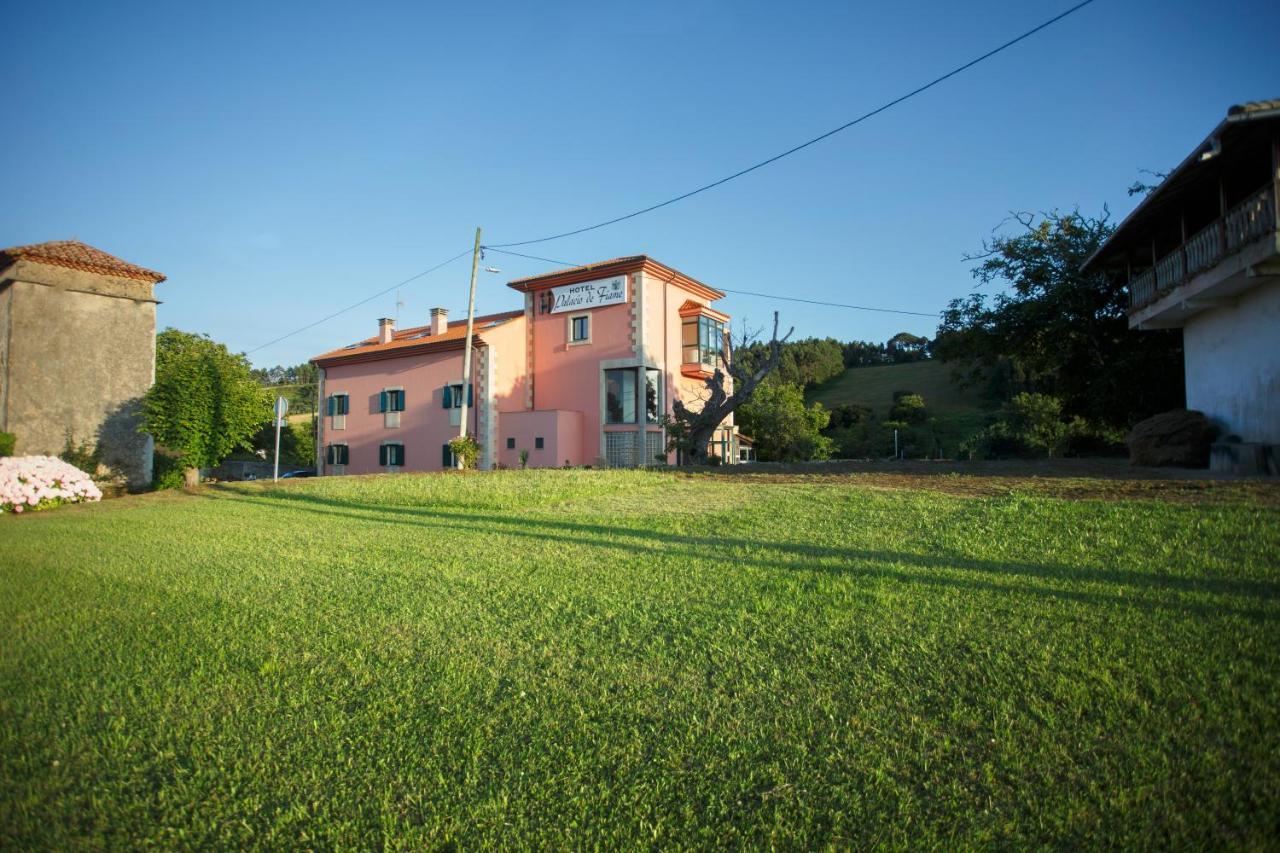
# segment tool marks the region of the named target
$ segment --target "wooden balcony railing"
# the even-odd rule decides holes
[[[1229,210],[1221,217],[1189,238],[1174,251],[1157,260],[1155,265],[1130,279],[1130,310],[1141,308],[1255,240],[1276,231],[1274,185],[1268,185]]]

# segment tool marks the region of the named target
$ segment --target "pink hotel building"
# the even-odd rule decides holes
[[[528,467],[598,464],[629,466],[677,461],[666,451],[661,419],[676,398],[694,406],[722,348],[728,317],[710,306],[725,294],[642,254],[512,281],[508,285],[524,295],[524,309],[474,318],[472,387],[467,389],[469,430],[481,446],[480,468],[519,467],[521,451],[528,451]],[[430,325],[397,330],[390,319],[379,319],[378,335],[311,359],[320,369],[321,416],[318,438],[318,471],[324,475],[439,470],[453,466],[448,441],[459,434],[466,318],[450,322],[444,309],[432,309]],[[731,418],[721,426],[711,449],[729,463],[738,459],[738,436]]]

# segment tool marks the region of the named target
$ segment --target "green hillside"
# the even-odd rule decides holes
[[[828,408],[847,403],[854,403],[869,406],[878,416],[883,416],[892,404],[894,391],[904,390],[922,395],[928,408],[935,412],[973,412],[989,408],[979,388],[962,389],[950,379],[951,367],[935,360],[895,365],[850,368],[835,378],[810,389],[807,395],[809,402],[819,402]]]

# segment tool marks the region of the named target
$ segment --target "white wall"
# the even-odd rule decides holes
[[[1239,435],[1244,441],[1280,444],[1280,281],[1272,279],[1245,292],[1231,302],[1189,318],[1184,330],[1187,408],[1204,412],[1224,429],[1224,434]]]

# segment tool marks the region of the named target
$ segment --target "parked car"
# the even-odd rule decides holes
[[[316,476],[316,472],[312,469],[301,469],[298,470],[287,472],[281,475],[281,478],[297,478],[312,477]]]

